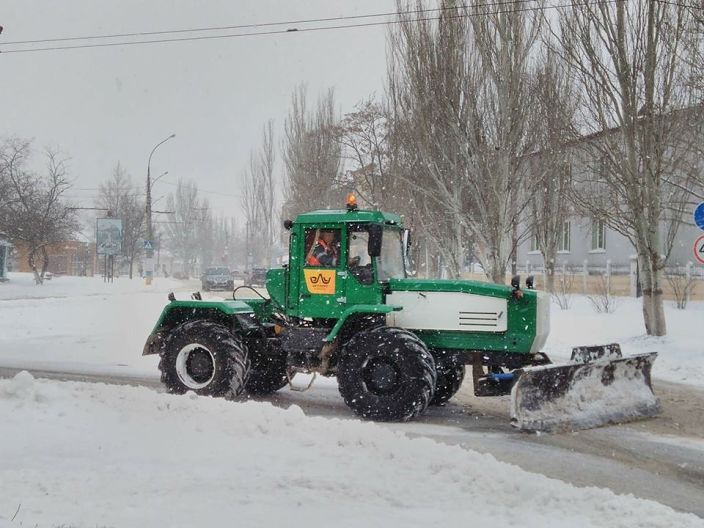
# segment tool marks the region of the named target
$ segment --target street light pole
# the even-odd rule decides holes
[[[146,190],[146,216],[147,228],[146,239],[150,245],[146,252],[145,278],[145,282],[148,286],[151,284],[154,271],[153,268],[153,259],[154,255],[153,244],[152,207],[151,192],[152,185],[150,171],[150,165],[152,157],[157,148],[167,141],[175,137],[175,134],[172,134],[160,142],[153,148],[149,156],[148,163]]]

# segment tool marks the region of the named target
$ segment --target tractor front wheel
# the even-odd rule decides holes
[[[359,332],[346,343],[338,363],[338,378],[339,390],[346,404],[358,415],[368,419],[387,421],[405,421],[415,417],[424,411],[433,397],[436,380],[436,372],[433,358],[426,346],[416,335],[404,329],[389,327],[378,327],[373,329]]]
[[[161,372],[161,380],[170,393],[182,394],[188,391],[192,391],[200,395],[233,399],[244,391],[249,369],[249,359],[247,350],[240,338],[232,333],[226,327],[211,321],[197,320],[185,323],[175,328],[167,338],[160,359],[159,368]]]
[[[434,350],[432,351],[436,366],[437,376],[437,381],[434,396],[429,405],[440,405],[450,400],[459,389],[463,381],[465,374],[465,366],[457,354],[450,351],[440,350]]]

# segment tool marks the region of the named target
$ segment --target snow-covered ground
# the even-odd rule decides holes
[[[434,526],[615,527],[702,527],[704,519],[676,512],[659,504],[594,488],[581,489],[496,461],[493,457],[424,439],[411,439],[370,422],[306,417],[297,405],[285,410],[266,403],[233,403],[208,398],[171,396],[143,388],[36,380],[24,371],[11,380],[0,380],[0,415],[3,424],[0,446],[0,527],[111,526],[185,527],[222,525],[251,526],[429,527]]]
[[[647,336],[644,330],[641,299],[631,298],[617,298],[616,311],[610,314],[596,313],[586,296],[575,295],[570,310],[562,310],[553,303],[551,314],[551,331],[545,350],[552,359],[568,360],[573,346],[619,342],[625,355],[656,351],[659,355],[653,367],[653,377],[669,381],[704,387],[704,348],[698,331],[704,322],[704,302],[690,302],[686,310],[677,310],[672,301],[665,301],[665,311],[668,330],[667,336],[661,337]]]
[[[450,524],[485,526],[704,526],[702,518],[678,514],[661,505],[595,488],[578,488],[496,461],[491,455],[404,435],[404,429],[326,417],[307,417],[296,404],[284,410],[262,402],[235,403],[192,396],[177,397],[142,388],[36,380],[24,373],[11,380],[0,380],[0,528],[23,526],[187,526],[231,523],[238,526],[446,526]],[[150,288],[140,280],[118,279],[110,285],[97,278],[59,277],[37,288],[30,275],[11,274],[11,282],[0,285],[0,366],[158,378],[156,357],[141,357],[142,346],[171,290],[184,299],[199,284],[158,278]],[[704,303],[693,303],[684,313],[667,306],[669,336],[655,339],[643,336],[639,302],[624,298],[614,314],[595,314],[585,298],[575,297],[571,311],[553,307],[552,332],[546,351],[556,358],[567,358],[573,345],[620,341],[626,354],[654,350],[662,353],[653,370],[656,377],[704,386],[704,354],[696,348],[693,328],[703,319]],[[337,397],[334,380],[325,379],[310,398]],[[422,424],[409,431],[417,436]]]
[[[148,288],[141,279],[118,278],[113,284],[106,284],[99,278],[59,277],[35,287],[30,274],[10,274],[11,281],[0,285],[0,366],[44,368],[81,372],[156,376],[156,360],[153,356],[141,357],[141,349],[163,306],[168,302],[165,295],[174,290],[179,298],[187,298],[189,293],[199,288],[199,283],[159,278]],[[619,342],[625,354],[656,351],[660,354],[652,371],[655,378],[704,387],[704,350],[696,331],[704,319],[704,302],[692,302],[685,311],[675,309],[670,301],[665,304],[669,335],[659,338],[646,336],[643,326],[640,300],[621,297],[613,314],[596,314],[586,296],[573,296],[571,309],[564,311],[552,304],[551,335],[544,350],[554,359],[567,360],[573,346]],[[227,292],[217,292],[209,296],[228,296]]]

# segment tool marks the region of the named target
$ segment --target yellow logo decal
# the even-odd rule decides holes
[[[331,295],[335,294],[335,280],[336,270],[304,269],[304,274],[306,283],[308,290],[311,294],[324,294]]]

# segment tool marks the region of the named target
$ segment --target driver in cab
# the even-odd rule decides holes
[[[306,264],[310,266],[335,267],[338,261],[338,250],[337,245],[335,242],[335,232],[330,230],[322,230],[311,253],[306,260]]]

